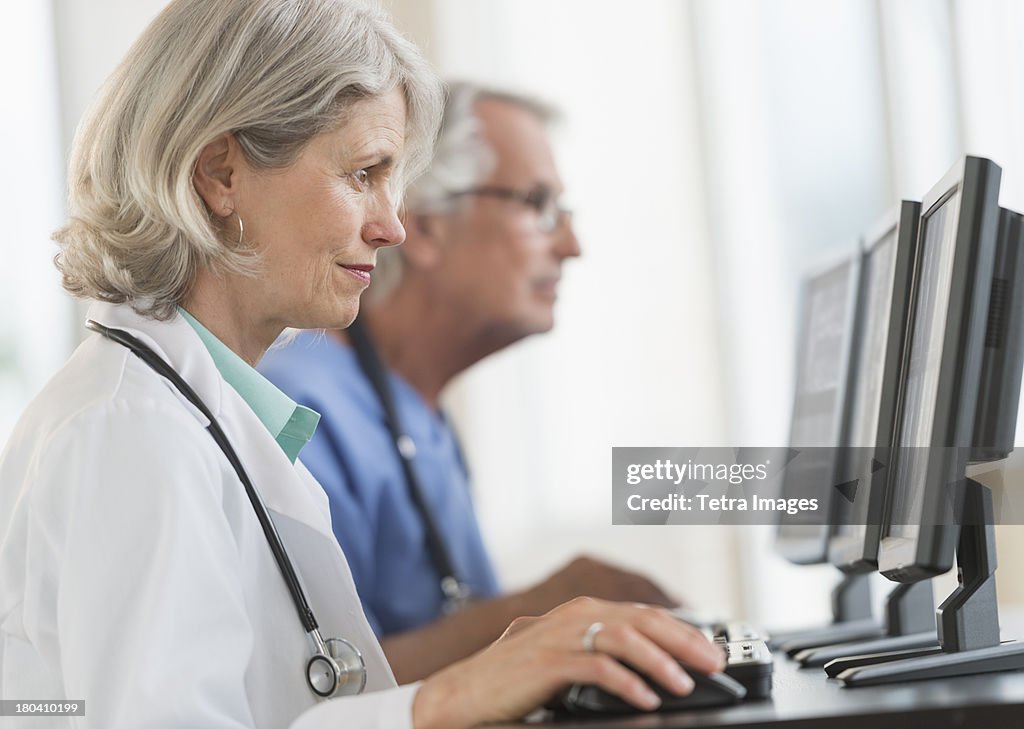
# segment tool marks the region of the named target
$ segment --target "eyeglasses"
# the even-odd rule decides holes
[[[536,223],[539,233],[551,233],[558,229],[563,220],[568,223],[572,216],[572,212],[562,207],[556,196],[548,188],[540,188],[530,191],[523,191],[501,186],[483,186],[449,193],[449,199],[470,195],[485,196],[514,201],[532,208],[536,214]]]

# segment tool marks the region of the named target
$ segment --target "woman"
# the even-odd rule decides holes
[[[69,177],[71,222],[57,234],[64,285],[72,294],[96,300],[88,315],[95,330],[24,414],[0,462],[0,667],[4,698],[85,699],[85,716],[75,727],[468,727],[521,717],[571,681],[596,683],[644,708],[658,700],[620,658],[681,694],[693,686],[675,660],[705,671],[720,669],[722,657],[700,634],[655,609],[579,600],[513,627],[492,647],[415,685],[398,688],[362,613],[344,557],[332,535],[325,495],[295,457],[318,417],[292,404],[251,369],[284,328],[342,328],[354,318],[378,248],[401,243],[405,233],[395,211],[399,192],[424,163],[437,127],[442,91],[420,56],[379,15],[347,0],[177,0],[152,23],[108,82],[77,134]],[[274,520],[260,521],[261,502]],[[362,689],[359,696],[322,700]]]

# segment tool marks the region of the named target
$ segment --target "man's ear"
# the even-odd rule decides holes
[[[412,213],[407,221],[406,228],[406,238],[401,247],[403,258],[410,267],[421,269],[431,269],[439,266],[445,254],[448,218],[445,214],[423,213]]]
[[[238,167],[242,152],[240,146],[232,133],[226,132],[205,146],[200,153],[193,172],[193,185],[208,207],[214,214],[226,217],[236,209]]]

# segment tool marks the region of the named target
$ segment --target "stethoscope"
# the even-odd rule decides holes
[[[473,595],[467,583],[459,578],[454,562],[446,547],[439,527],[427,503],[414,463],[416,452],[415,442],[404,430],[394,402],[394,397],[385,367],[368,332],[359,317],[346,330],[361,370],[371,385],[383,409],[385,421],[401,464],[410,499],[420,515],[425,531],[427,549],[440,575],[440,587],[443,597],[443,613],[450,614],[462,608]]]
[[[342,638],[323,639],[314,615],[281,539],[266,508],[245,471],[237,454],[207,406],[182,377],[147,345],[123,330],[106,327],[90,319],[85,326],[105,337],[126,347],[157,373],[170,381],[181,394],[209,420],[207,429],[233,468],[244,487],[292,598],[302,624],[313,644],[314,653],[306,664],[306,681],[311,690],[320,697],[345,696],[359,694],[364,690],[367,678],[367,669],[363,656],[353,644]]]

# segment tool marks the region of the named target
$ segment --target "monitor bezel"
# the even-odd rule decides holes
[[[845,407],[849,392],[849,371],[860,282],[861,264],[859,241],[852,256],[849,248],[820,264],[805,275],[801,289],[799,308],[800,320],[797,342],[797,378],[794,383],[799,383],[803,375],[804,357],[807,333],[810,318],[807,314],[808,296],[814,281],[832,274],[838,269],[848,268],[847,275],[851,279],[848,289],[846,305],[846,316],[840,360],[842,364],[839,379],[841,392],[840,404],[834,417],[833,426],[838,435],[839,444],[845,441]],[[828,524],[799,524],[787,523],[784,515],[776,529],[776,551],[791,563],[803,565],[827,562],[829,541],[832,533],[834,519],[830,518]],[[829,501],[820,508],[827,510],[830,515],[834,514],[834,501],[830,483],[829,490],[823,492],[823,498]],[[793,442],[793,425],[797,402],[797,390],[794,386],[789,442],[791,447],[797,446]]]
[[[923,199],[914,259],[913,296],[907,320],[906,345],[901,369],[897,421],[878,554],[879,571],[891,581],[916,582],[950,570],[960,529],[952,521],[963,491],[956,489],[948,499],[944,489],[934,485],[951,478],[958,483],[964,476],[969,448],[972,442],[990,289],[994,265],[999,213],[998,196],[1001,171],[997,164],[983,158],[966,157],[951,168]],[[899,485],[895,482],[900,456],[898,439],[902,422],[907,371],[911,357],[912,329],[920,287],[918,279],[924,251],[923,239],[928,218],[959,189],[960,197],[956,212],[953,267],[940,362],[937,392],[945,395],[936,401],[930,439],[931,457],[926,459],[925,491],[922,497],[918,534],[914,538],[890,536],[892,500]]]
[[[881,364],[883,372],[873,457],[882,467],[872,472],[869,480],[859,482],[850,514],[864,513],[864,532],[857,536],[840,535],[837,530],[829,541],[829,562],[846,572],[859,573],[876,571],[882,517],[885,509],[888,470],[887,465],[896,431],[897,398],[905,337],[907,330],[907,314],[911,299],[911,282],[921,205],[918,201],[905,200],[892,209],[872,227],[866,236],[863,256],[864,262],[892,232],[896,232],[894,268],[886,335],[885,355]],[[862,316],[867,283],[862,262],[861,298],[858,308]],[[862,344],[866,321],[860,320],[858,324],[858,341]],[[851,378],[861,377],[862,373],[853,369],[851,356]],[[852,418],[852,401],[846,408],[847,416]],[[849,442],[852,423],[846,425]],[[852,444],[857,448],[865,448],[857,444]]]

